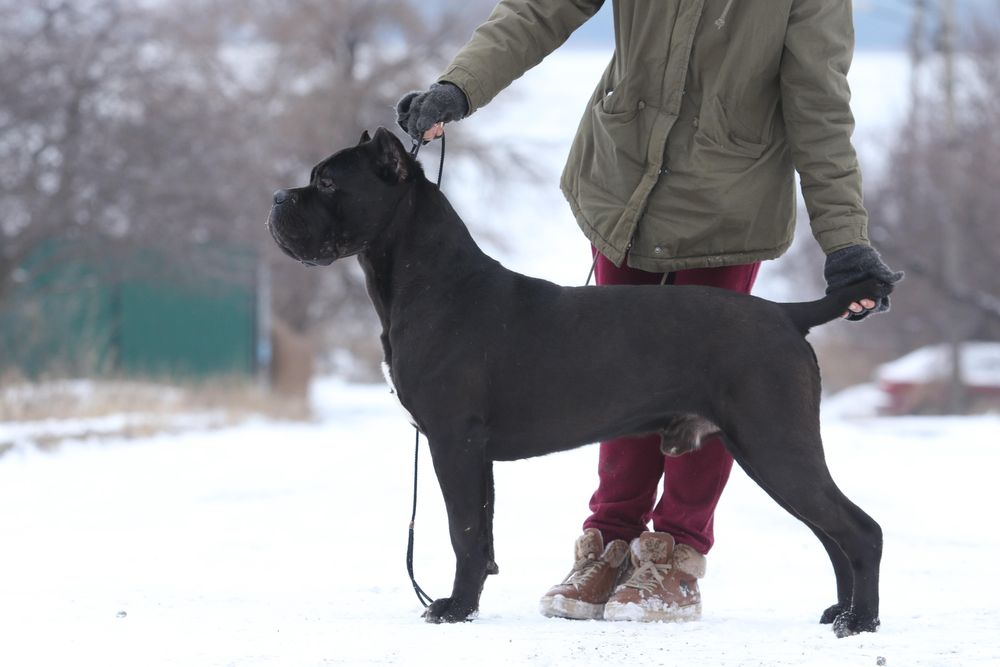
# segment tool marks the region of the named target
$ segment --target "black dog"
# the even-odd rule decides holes
[[[476,611],[486,575],[497,572],[492,541],[493,491],[492,461],[529,458],[624,435],[660,432],[664,451],[675,456],[699,448],[702,436],[719,431],[738,464],[779,504],[811,528],[827,550],[837,576],[837,602],[823,613],[821,623],[832,623],[838,637],[878,627],[878,576],[882,545],[881,527],[839,491],[825,464],[819,425],[820,376],[814,353],[804,337],[810,328],[841,316],[850,302],[887,295],[892,287],[874,280],[848,287],[813,303],[781,304],[713,288],[640,286],[564,287],[509,271],[481,251],[458,216],[393,134],[381,127],[371,140],[366,132],[358,146],[340,151],[314,167],[308,186],[276,192],[268,224],[275,241],[292,257],[308,265],[325,265],[356,254],[366,275],[369,294],[382,323],[385,360],[400,400],[428,441],[446,506],[457,568],[451,597],[435,600],[424,615],[431,622],[462,622]]]

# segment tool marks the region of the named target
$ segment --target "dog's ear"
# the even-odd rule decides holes
[[[383,127],[378,127],[372,140],[374,147],[376,168],[380,177],[391,183],[399,183],[409,180],[412,173],[410,157],[403,145],[393,133]]]
[[[369,142],[371,138],[367,130],[364,130],[359,141],[359,145]]]

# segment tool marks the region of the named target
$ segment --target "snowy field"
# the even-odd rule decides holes
[[[533,460],[497,465],[496,550],[502,574],[488,579],[477,621],[452,627],[425,624],[405,572],[404,557],[410,508],[413,433],[384,388],[325,382],[316,387],[317,421],[304,424],[259,421],[231,428],[124,441],[101,437],[66,443],[51,454],[20,446],[0,459],[0,665],[21,667],[79,665],[282,666],[390,664],[482,665],[814,665],[874,667],[881,656],[889,666],[1000,664],[1000,538],[996,531],[1000,418],[826,420],[824,431],[830,466],[845,492],[882,523],[885,533],[881,632],[840,640],[816,619],[833,600],[834,579],[823,550],[812,534],[774,504],[737,469],[717,513],[718,543],[709,558],[703,621],[682,625],[640,625],[546,619],[536,612],[537,599],[570,568],[572,547],[595,482],[595,447]],[[453,566],[443,507],[423,444],[415,567],[421,586],[436,597],[448,594]]]

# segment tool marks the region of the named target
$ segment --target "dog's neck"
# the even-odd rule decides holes
[[[438,188],[422,177],[412,184],[397,206],[392,219],[380,236],[357,256],[365,275],[368,292],[382,325],[382,340],[386,362],[391,365],[389,334],[393,320],[402,321],[401,312],[408,308],[419,310],[423,304],[438,302],[455,286],[485,270],[494,269],[500,265],[478,247],[464,223]],[[434,257],[433,266],[428,265],[427,257]]]

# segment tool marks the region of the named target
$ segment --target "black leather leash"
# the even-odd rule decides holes
[[[586,281],[584,286],[590,286],[591,281],[594,276],[597,263],[600,255],[598,251],[595,251],[593,261]]]
[[[437,186],[440,190],[442,180],[446,146],[445,133],[440,134],[441,145],[439,165],[437,180]],[[411,157],[416,158],[423,143],[421,140],[414,140],[410,153]]]
[[[413,479],[413,498],[411,519],[409,524],[408,535],[408,542],[406,556],[406,561],[407,571],[417,598],[424,607],[427,607],[433,599],[421,588],[415,579],[413,565],[414,541],[414,529],[417,505],[418,465],[420,432],[415,428],[414,472]]]
[[[413,492],[412,511],[408,531],[408,541],[406,555],[406,563],[407,571],[416,595],[420,603],[426,608],[434,600],[420,587],[415,578],[413,564],[416,509],[417,511],[419,453],[420,431],[415,427],[414,469],[413,480]],[[445,153],[445,136],[442,132],[441,138],[441,145],[439,166],[436,186],[440,189],[443,172]],[[416,158],[422,145],[421,141],[415,140],[410,152],[411,157]]]

